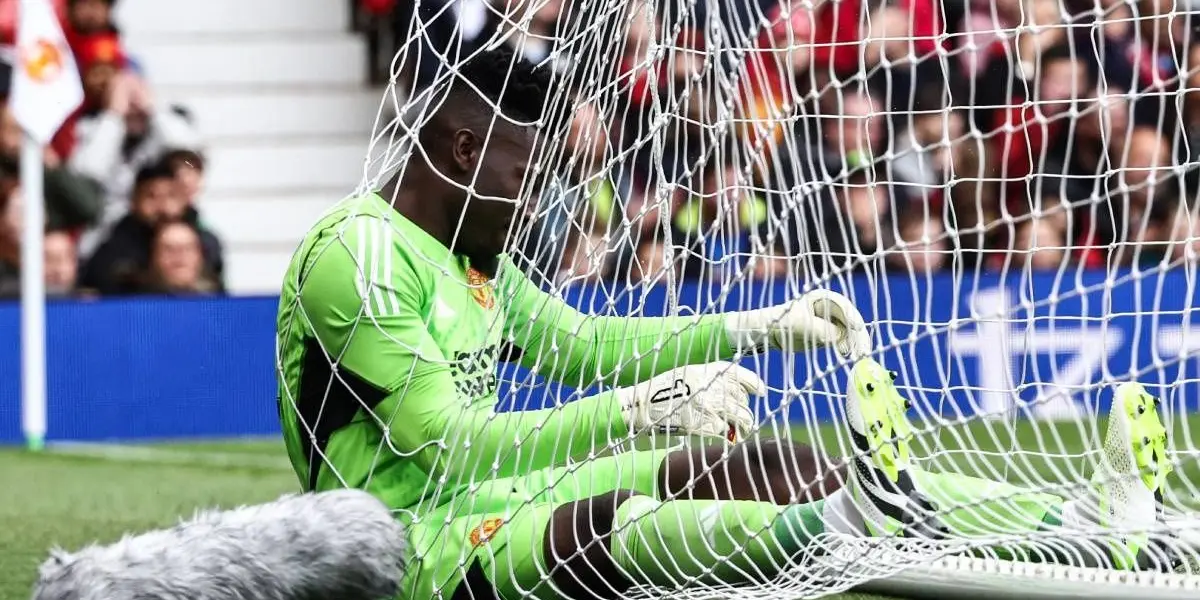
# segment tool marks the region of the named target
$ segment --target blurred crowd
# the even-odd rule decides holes
[[[607,279],[627,281],[744,277],[821,277],[863,269],[926,273],[948,270],[1034,270],[1166,266],[1184,263],[1200,249],[1196,204],[1200,120],[1200,20],[1182,0],[761,0],[582,2],[569,0],[361,0],[360,10],[407,52],[395,76],[411,95],[445,76],[445,65],[489,44],[509,44],[520,57],[557,73],[546,132],[536,226],[523,242],[525,255],[555,282]]]
[[[204,187],[205,161],[200,134],[187,109],[158,100],[136,56],[128,56],[112,14],[116,0],[57,0],[56,6],[82,79],[85,102],[56,135],[43,154],[45,211],[44,276],[49,297],[150,294],[159,295],[220,294],[223,290],[222,245],[199,216],[198,201]],[[22,134],[7,103],[13,67],[17,0],[0,0],[0,44],[9,49],[0,65],[0,298],[19,297],[24,194],[20,174]]]

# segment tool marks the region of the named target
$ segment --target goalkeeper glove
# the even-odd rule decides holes
[[[689,435],[721,436],[734,443],[754,425],[754,416],[749,407],[749,394],[766,395],[766,385],[755,373],[743,367],[727,362],[715,362],[710,364],[679,367],[638,384],[615,390],[628,430],[633,434],[653,429],[665,433],[679,433]]]
[[[841,294],[826,290],[815,290],[783,304],[762,309],[729,313],[726,322],[726,330],[735,350],[739,348],[801,350],[832,345],[841,356],[856,360],[870,353],[871,341],[863,317],[850,300]]]

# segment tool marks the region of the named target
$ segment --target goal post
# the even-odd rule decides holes
[[[821,287],[849,297],[868,321],[878,362],[895,371],[899,391],[911,401],[913,463],[925,471],[967,476],[1063,502],[1089,496],[1112,453],[1109,431],[1117,385],[1136,381],[1157,398],[1170,449],[1154,463],[1171,471],[1159,500],[1164,517],[1133,529],[1097,524],[1088,534],[1035,524],[1014,534],[1011,507],[983,502],[934,505],[934,516],[995,526],[987,535],[931,540],[822,531],[799,555],[769,566],[771,577],[643,583],[635,572],[629,597],[817,598],[861,587],[885,595],[941,597],[1105,597],[1190,598],[1200,594],[1200,375],[1196,257],[1200,247],[1195,136],[1200,130],[1200,42],[1186,5],[1152,1],[1083,3],[1072,0],[857,1],[761,0],[455,0],[419,0],[397,50],[358,192],[374,191],[428,157],[419,134],[445,100],[462,64],[486,49],[505,46],[553,77],[542,115],[528,122],[497,110],[493,120],[535,126],[537,139],[520,199],[531,218],[510,232],[507,251],[535,284],[579,309],[585,318],[707,314],[772,306]],[[770,386],[765,398],[754,399],[757,438],[784,438],[850,461],[859,456],[847,407],[852,365],[827,349],[803,354],[771,351],[740,358]],[[495,372],[499,414],[537,409],[558,410],[608,384],[551,383],[526,368],[487,356],[446,357],[451,371],[472,360]],[[1087,564],[1085,554],[1141,535],[1174,552],[1171,569]],[[568,461],[567,470],[631,449],[679,447],[695,440],[648,435],[634,440],[614,437]],[[557,479],[523,503],[469,533],[476,548],[520,510],[534,510]],[[428,482],[428,498],[453,488],[485,490],[500,472]],[[384,438],[376,451],[379,469],[408,455]],[[662,563],[711,555],[713,549],[680,547]],[[448,522],[474,512],[453,501],[435,513]],[[706,573],[745,572],[743,561],[731,559]],[[553,352],[523,360],[538,367],[560,359]],[[447,280],[444,285],[483,289],[488,282]],[[403,230],[390,228],[381,239],[406,244]],[[366,287],[364,307],[388,304]],[[364,281],[386,265],[358,264]],[[336,375],[339,350],[322,349]],[[465,556],[430,556],[425,561],[467,561]],[[321,427],[301,424],[315,440]]]

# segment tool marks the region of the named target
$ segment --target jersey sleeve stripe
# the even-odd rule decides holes
[[[363,218],[355,218],[356,237],[355,264],[357,272],[355,280],[357,290],[367,316],[373,316],[369,301],[368,266],[366,262],[366,224]]]
[[[392,260],[396,251],[393,237],[395,233],[393,225],[385,220],[380,222],[384,233],[384,281],[385,285],[384,292],[388,299],[390,306],[390,310],[389,314],[399,314],[400,310],[400,305],[398,296],[393,283],[394,279]]]
[[[369,229],[371,246],[371,288],[375,303],[375,314],[381,316],[389,314],[384,302],[383,287],[383,282],[381,270],[382,264],[381,255],[388,250],[383,246],[383,226],[382,221],[372,218],[372,225]]]

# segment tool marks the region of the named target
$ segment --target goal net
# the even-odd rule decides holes
[[[1117,383],[1136,380],[1160,400],[1170,448],[1158,468],[1171,468],[1159,506],[1164,516],[1133,531],[1114,526],[1088,536],[1109,541],[1089,546],[1057,527],[1011,527],[1012,512],[989,505],[936,503],[937,517],[968,513],[994,530],[948,539],[855,534],[827,527],[797,556],[769,564],[710,567],[708,574],[737,572],[741,577],[653,578],[627,571],[631,596],[809,598],[865,586],[881,593],[1045,596],[1196,597],[1200,499],[1197,458],[1198,333],[1192,331],[1198,227],[1195,135],[1200,131],[1200,44],[1187,3],[1170,1],[932,0],[419,0],[408,10],[359,191],[377,190],[416,163],[431,164],[419,133],[457,85],[456,68],[484,49],[505,46],[553,76],[521,200],[534,216],[511,227],[507,253],[538,286],[578,308],[587,318],[704,314],[771,306],[819,287],[839,291],[852,300],[869,322],[877,360],[896,373],[900,391],[912,401],[913,461],[925,471],[967,475],[1066,500],[1085,497],[1096,487]],[[759,424],[750,439],[785,438],[849,460],[863,452],[853,444],[845,406],[850,364],[830,351],[751,353],[739,361],[765,378],[770,393],[753,401]],[[695,445],[699,440],[649,435],[609,438],[566,462],[544,490],[513,489],[498,520],[482,519],[467,543],[422,550],[418,561],[468,571],[481,544],[605,456]],[[613,381],[549,381],[535,372],[559,358],[549,351],[529,369],[495,355],[445,356],[451,371],[471,360],[496,373],[497,414],[565,407]],[[1148,535],[1179,560],[1120,568],[1087,560],[1088,547]],[[503,473],[484,470],[422,482],[426,499],[457,488],[478,495]],[[411,456],[384,437],[375,444],[381,479],[392,460]],[[488,511],[464,499],[435,514],[446,522]],[[707,560],[713,548],[676,547],[662,564]],[[437,263],[450,285],[485,293],[486,281],[454,279],[447,264]],[[547,572],[537,594],[554,594],[553,574]],[[364,307],[385,303],[367,286]],[[509,452],[532,441],[510,434]],[[449,436],[440,442],[447,453],[463,440]],[[384,431],[405,426],[375,415]],[[521,121],[497,109],[494,123]],[[394,228],[387,240],[403,244],[404,229]],[[340,352],[325,348],[336,375]]]

